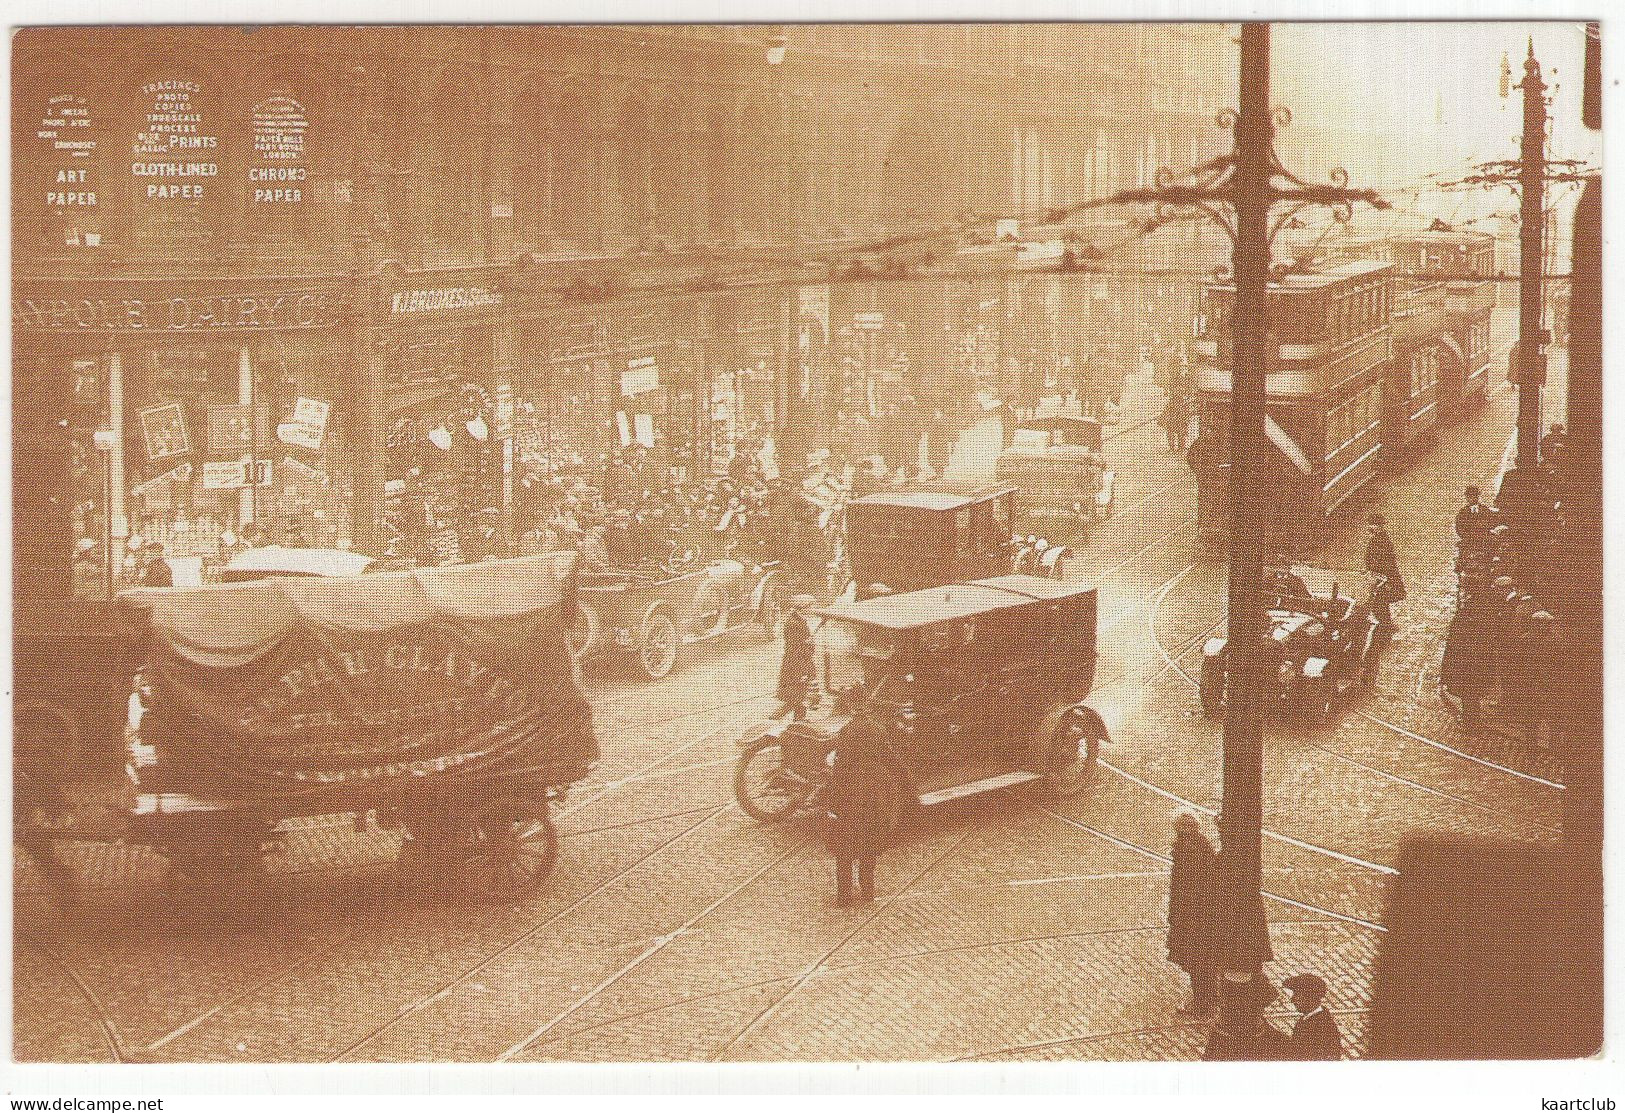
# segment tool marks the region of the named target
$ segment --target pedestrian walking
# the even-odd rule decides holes
[[[1465,502],[1454,518],[1459,547],[1462,552],[1488,550],[1490,543],[1490,531],[1496,525],[1497,511],[1482,502],[1480,488],[1474,484],[1465,488],[1464,494]]]
[[[875,729],[860,713],[837,736],[830,777],[825,793],[827,845],[836,862],[836,903],[838,907],[872,903],[875,895],[875,874],[879,851],[894,822],[896,796],[892,774],[880,759]]]
[[[1183,452],[1189,425],[1189,409],[1188,402],[1183,393],[1171,392],[1159,417],[1159,423],[1164,428],[1170,452]]]
[[[1371,610],[1380,628],[1391,631],[1395,626],[1391,611],[1392,604],[1407,598],[1406,586],[1398,566],[1396,549],[1386,529],[1383,515],[1373,513],[1368,518],[1369,533],[1364,558],[1366,568],[1374,580],[1369,600]]]
[[[811,631],[808,622],[808,613],[816,601],[811,595],[799,594],[791,598],[790,608],[783,621],[781,665],[776,693],[779,703],[770,717],[776,719],[790,716],[796,720],[804,717],[815,674],[815,666]]]
[[[1211,1015],[1217,1004],[1218,933],[1216,926],[1218,891],[1218,864],[1215,849],[1201,831],[1195,815],[1181,812],[1175,819],[1169,883],[1167,951],[1170,962],[1184,970],[1190,979],[1191,999],[1180,1011],[1200,1016]]]
[[[1339,1060],[1343,1057],[1341,1035],[1335,1020],[1324,1006],[1327,988],[1325,981],[1317,975],[1304,973],[1286,979],[1282,984],[1291,996],[1292,1003],[1300,1014],[1291,1034],[1288,1049],[1290,1059],[1309,1061]]]
[[[939,479],[944,475],[950,461],[954,439],[954,428],[941,407],[936,407],[933,411],[927,433],[927,457],[930,468]]]

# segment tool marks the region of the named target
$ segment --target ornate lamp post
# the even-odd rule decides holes
[[[1269,23],[1245,23],[1240,38],[1239,111],[1223,110],[1217,122],[1234,133],[1233,151],[1196,169],[1193,185],[1174,185],[1174,174],[1159,168],[1152,188],[1122,191],[1110,200],[1154,204],[1152,226],[1180,217],[1205,214],[1232,239],[1235,288],[1230,500],[1229,641],[1233,661],[1223,735],[1223,797],[1220,817],[1221,924],[1224,930],[1220,1021],[1208,1050],[1208,1058],[1252,1058],[1257,1054],[1254,1038],[1266,1000],[1262,993],[1262,967],[1272,956],[1261,896],[1262,748],[1266,622],[1263,577],[1266,497],[1264,490],[1266,373],[1273,354],[1267,299],[1272,240],[1300,211],[1315,205],[1330,207],[1334,220],[1348,222],[1355,202],[1388,207],[1373,191],[1349,189],[1347,172],[1334,168],[1331,184],[1313,185],[1284,168],[1274,148],[1275,129],[1291,122],[1285,108],[1270,109]]]

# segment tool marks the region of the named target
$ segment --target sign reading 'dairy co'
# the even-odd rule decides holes
[[[150,82],[140,90],[150,105],[144,116],[144,128],[136,134],[131,169],[147,201],[202,201],[205,180],[219,176],[218,162],[213,161],[218,145],[217,137],[207,133],[200,103],[201,85],[191,80],[172,79]]]
[[[92,133],[93,123],[88,103],[81,95],[61,94],[50,98],[37,135],[48,148],[46,162],[48,176],[44,203],[51,208],[95,207],[97,203],[94,183],[90,173],[97,143]]]
[[[337,304],[328,292],[304,290],[281,293],[253,293],[166,297],[67,297],[25,296],[13,297],[12,322],[17,330],[57,332],[217,331],[297,330],[327,327],[337,322]]]
[[[253,159],[247,172],[254,203],[258,205],[279,205],[300,204],[304,199],[304,185],[308,177],[305,161],[305,135],[308,128],[308,118],[303,106],[291,96],[277,94],[266,98],[253,108]]]

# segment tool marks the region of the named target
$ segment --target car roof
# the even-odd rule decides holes
[[[878,506],[935,511],[953,511],[1018,490],[1014,484],[999,484],[970,486],[954,484],[937,483],[915,487],[906,490],[879,492],[854,500],[853,506]]]
[[[374,564],[373,558],[353,551],[327,548],[290,548],[278,546],[268,546],[243,551],[233,555],[223,570],[228,574],[328,576],[358,576]]]
[[[855,602],[839,603],[814,611],[817,616],[895,631],[914,629],[1033,603],[1093,594],[1095,589],[1087,584],[1062,582],[1023,574],[1013,574],[963,583],[952,584]]]
[[[1101,421],[1068,414],[1053,414],[1016,421],[1015,429],[1052,430],[1082,427],[1101,428]]]

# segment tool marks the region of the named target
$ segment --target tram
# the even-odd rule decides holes
[[[1365,259],[1345,262],[1318,273],[1286,273],[1272,280],[1267,291],[1272,340],[1266,376],[1266,431],[1272,450],[1264,466],[1273,503],[1265,517],[1269,544],[1294,550],[1319,541],[1332,514],[1377,477],[1384,441],[1383,383],[1393,352],[1394,266]],[[1198,434],[1187,455],[1197,478],[1199,532],[1210,539],[1225,533],[1230,516],[1228,483],[1230,455],[1233,283],[1216,283],[1205,287],[1195,325],[1193,385],[1197,400]]]
[[[1405,308],[1404,294],[1410,293],[1417,307],[1427,306],[1427,312],[1414,315],[1404,332],[1416,341],[1408,345],[1409,355],[1418,355],[1437,346],[1436,392],[1438,422],[1455,422],[1486,401],[1489,376],[1491,314],[1495,299],[1493,284],[1495,241],[1488,233],[1440,228],[1392,236],[1373,244],[1370,256],[1392,264],[1400,296],[1395,310]],[[1396,333],[1396,349],[1402,341]]]

